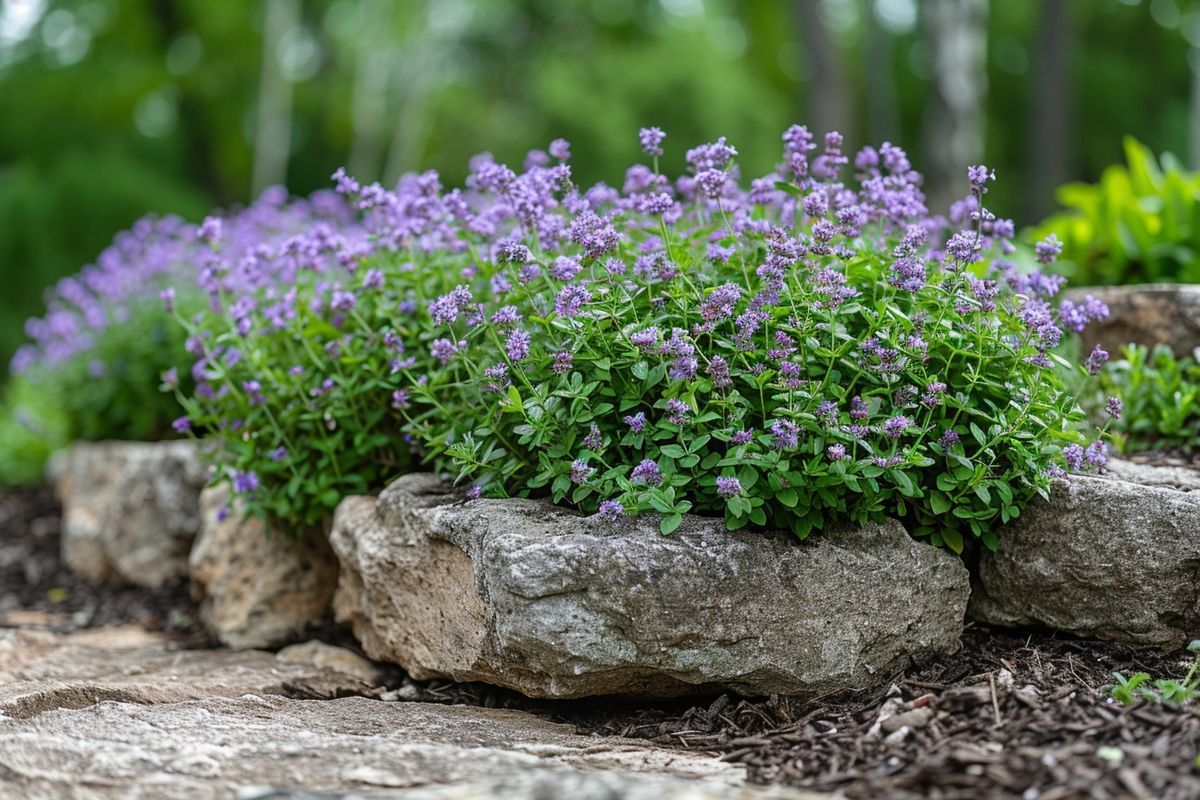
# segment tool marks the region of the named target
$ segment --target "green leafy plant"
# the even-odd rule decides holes
[[[36,484],[43,479],[44,466],[54,451],[68,444],[69,431],[66,414],[59,404],[59,396],[24,378],[17,377],[9,380],[0,396],[0,487]]]
[[[1200,640],[1190,642],[1188,649],[1195,656],[1186,675],[1182,680],[1170,679],[1162,679],[1152,680],[1152,676],[1145,672],[1138,672],[1126,678],[1121,672],[1114,673],[1115,684],[1105,688],[1113,699],[1124,704],[1129,704],[1143,700],[1157,703],[1180,704],[1187,703],[1200,697]]]
[[[1066,210],[1049,217],[1031,233],[1034,240],[1054,234],[1063,244],[1061,268],[1075,286],[1165,282],[1200,283],[1200,174],[1189,171],[1170,153],[1157,160],[1150,150],[1129,136],[1123,141],[1127,164],[1109,166],[1096,184],[1070,183],[1059,188],[1057,197]]]
[[[1109,395],[1120,398],[1123,409],[1118,418],[1109,422],[1112,443],[1122,452],[1130,453],[1161,449],[1177,449],[1191,453],[1200,443],[1200,367],[1192,357],[1176,358],[1168,346],[1160,345],[1152,349],[1142,346],[1131,345],[1125,348],[1122,359],[1110,361],[1101,374],[1094,387],[1081,397],[1090,414],[1098,421],[1112,416],[1106,409]]]
[[[1055,352],[1064,325],[1076,328],[1104,311],[1100,303],[1049,305],[1058,283],[1014,272],[1000,256],[1013,227],[981,208],[990,171],[972,167],[970,196],[952,214],[953,228],[929,216],[908,159],[894,146],[858,153],[856,184],[842,183],[841,137],[831,133],[819,155],[808,131],[796,125],[785,134],[784,166],[744,191],[735,183],[734,149],[723,140],[687,151],[690,173],[673,182],[657,172],[662,131],[642,130],[642,143],[654,166],[632,166],[621,193],[602,185],[583,191],[571,184],[566,142],[529,156],[524,174],[482,158],[465,188],[444,192],[434,173],[408,177],[394,193],[336,174],[339,187],[362,210],[372,238],[350,244],[319,230],[263,258],[258,286],[216,287],[216,311],[182,319],[197,346],[197,392],[184,400],[192,427],[212,436],[220,472],[255,512],[302,524],[321,520],[345,494],[372,491],[420,459],[470,485],[473,496],[540,496],[604,515],[655,511],[669,534],[689,511],[723,517],[728,527],[772,526],[804,536],[833,520],[903,519],[915,534],[958,551],[974,540],[994,548],[998,524],[1012,519],[1063,470],[1103,466],[1106,445],[1082,438],[1082,415],[1056,367],[1073,368]]]

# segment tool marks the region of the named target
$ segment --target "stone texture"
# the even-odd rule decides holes
[[[338,565],[323,532],[315,530],[289,536],[276,527],[269,530],[262,519],[244,516],[236,509],[221,521],[218,512],[229,503],[228,486],[206,488],[201,496],[203,524],[188,561],[194,592],[200,600],[200,617],[208,629],[222,643],[230,647],[249,648],[273,647],[293,641],[310,625],[321,621],[328,611],[337,579]]]
[[[539,502],[515,500],[456,501],[433,475],[409,475],[395,482],[377,498],[347,498],[336,511],[331,540],[342,566],[335,602],[336,619],[351,626],[370,657],[400,664],[415,677],[486,681],[539,697],[567,698],[610,693],[667,697],[722,686],[748,695],[809,694],[885,681],[915,656],[957,650],[969,588],[966,570],[955,556],[911,539],[898,524],[832,530],[801,543],[787,535],[726,531],[720,521],[689,517],[675,534],[663,538],[652,515],[614,523],[578,517]]]
[[[1002,626],[1042,625],[1081,636],[1173,648],[1200,637],[1200,479],[1196,471],[1175,467],[1154,467],[1114,461],[1110,474],[1102,477],[1077,476],[1055,484],[1049,501],[1038,499],[1018,519],[1000,531],[998,552],[982,554],[970,609],[975,619]]]
[[[1089,294],[1103,301],[1109,306],[1110,316],[1105,320],[1091,323],[1081,335],[1081,349],[1086,355],[1097,343],[1114,358],[1118,357],[1125,345],[1131,342],[1152,347],[1158,344],[1169,345],[1177,356],[1191,355],[1200,344],[1200,285],[1176,284],[1149,284],[1151,285],[1083,287],[1066,291],[1063,296],[1078,303]]]
[[[20,629],[0,630],[0,715],[25,719],[55,708],[84,708],[106,699],[139,704],[170,703],[202,698],[237,697],[250,693],[268,695],[289,693],[295,686],[310,696],[316,686],[322,695],[368,690],[370,686],[354,676],[320,666],[312,659],[283,659],[263,651],[173,650],[165,640],[152,635],[137,635],[126,627],[113,630],[91,630],[68,636]]]
[[[57,492],[63,507],[61,548],[65,563],[76,574],[95,585],[107,582],[157,588],[185,576],[187,555],[200,526],[199,495],[205,483],[205,471],[200,462],[194,441],[77,443],[70,447],[62,466]]]
[[[387,703],[360,697],[319,701],[290,699],[279,694],[293,680],[342,681],[347,692],[356,684],[339,674],[249,651],[173,651],[155,636],[131,637],[127,631],[89,631],[87,637],[9,630],[0,632],[0,796],[28,798],[272,798],[389,797],[425,800],[504,798],[511,800],[569,797],[574,799],[801,800],[814,795],[783,789],[746,787],[746,768],[701,754],[673,751],[637,740],[578,735],[572,726],[549,722],[526,712],[416,703]]]

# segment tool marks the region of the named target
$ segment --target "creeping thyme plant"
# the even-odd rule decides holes
[[[785,133],[783,159],[775,173],[741,185],[734,148],[723,139],[687,151],[688,173],[672,181],[657,168],[665,134],[653,128],[640,131],[647,162],[630,167],[620,187],[573,185],[566,141],[530,153],[520,174],[486,156],[475,160],[466,187],[446,191],[434,172],[404,178],[394,192],[336,173],[337,190],[355,204],[368,237],[346,237],[322,227],[262,252],[251,270],[229,263],[203,281],[213,310],[179,318],[188,329],[198,383],[181,424],[212,435],[221,472],[252,510],[304,524],[324,519],[344,494],[371,491],[423,462],[469,486],[471,496],[542,496],[603,516],[659,511],[663,533],[674,531],[686,511],[721,516],[731,530],[749,525],[792,529],[800,538],[834,520],[902,519],[915,534],[958,551],[971,539],[995,547],[995,530],[1065,470],[1102,468],[1107,446],[1081,434],[1082,416],[1061,375],[1073,367],[1054,351],[1064,333],[1108,312],[1100,302],[1051,304],[1062,281],[1036,271],[1024,274],[1006,260],[1014,227],[983,206],[992,172],[972,167],[965,196],[944,218],[927,212],[918,174],[898,147],[865,148],[849,163],[838,134],[828,134],[819,148],[806,128],[795,126]],[[1036,249],[1043,264],[1057,255],[1051,241]]]
[[[168,312],[170,306],[185,314],[197,313],[209,302],[195,278],[218,268],[205,242],[219,226],[224,232],[227,258],[252,263],[261,250],[293,234],[332,224],[353,230],[353,221],[346,203],[331,191],[321,191],[311,198],[289,201],[285,191],[274,187],[252,205],[222,219],[213,218],[201,227],[173,217],[144,219],[116,237],[112,245],[76,275],[63,279],[49,295],[46,315],[26,322],[30,342],[15,355],[11,368],[15,376],[3,402],[0,429],[0,458],[12,468],[0,471],[0,483],[36,482],[52,447],[76,438],[154,439],[174,434],[170,424],[182,414],[174,395],[160,391],[161,384],[190,391],[192,359],[185,349],[185,333]]]

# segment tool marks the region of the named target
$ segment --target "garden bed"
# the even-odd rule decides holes
[[[1095,797],[1191,797],[1200,791],[1200,777],[1193,765],[1200,748],[1200,709],[1112,705],[1103,689],[1114,671],[1178,675],[1181,657],[1123,645],[1082,641],[1033,632],[1012,633],[974,626],[965,633],[962,650],[884,677],[882,688],[867,692],[835,692],[814,700],[747,700],[725,695],[652,702],[598,698],[570,701],[531,700],[515,692],[480,684],[413,680],[398,669],[385,670],[382,685],[363,692],[366,697],[519,709],[578,726],[582,733],[650,740],[669,747],[714,754],[747,767],[752,781],[842,792],[848,797],[1032,798]],[[6,554],[2,570],[4,625],[12,626],[40,618],[59,625],[81,627],[130,622],[177,633],[196,645],[193,611],[185,591],[94,587],[71,578],[58,558],[56,505],[47,491],[0,495],[0,549]],[[297,683],[288,690],[293,698],[325,700],[344,695]],[[321,637],[345,643],[345,633],[328,628]]]

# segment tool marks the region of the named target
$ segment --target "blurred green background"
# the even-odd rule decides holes
[[[23,318],[40,311],[44,288],[91,261],[115,233],[146,212],[175,212],[197,220],[210,208],[243,204],[265,186],[284,182],[296,194],[327,185],[329,173],[342,164],[361,178],[391,180],[406,170],[436,168],[450,184],[463,179],[468,157],[485,149],[513,164],[559,135],[572,141],[576,179],[620,184],[624,168],[639,158],[636,128],[655,124],[669,132],[667,169],[679,169],[684,148],[725,134],[740,150],[745,173],[765,173],[778,159],[780,134],[792,121],[845,132],[850,147],[891,140],[909,149],[936,205],[962,193],[964,164],[983,160],[1001,175],[990,199],[993,210],[1029,225],[1053,208],[1053,188],[1066,179],[1095,179],[1104,166],[1121,158],[1121,136],[1132,133],[1155,151],[1169,150],[1196,167],[1200,88],[1200,6],[1186,0],[563,0],[0,0],[0,358],[5,363],[21,339]]]

